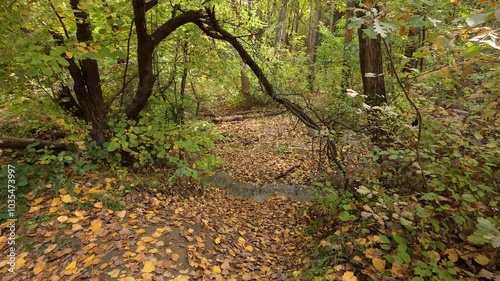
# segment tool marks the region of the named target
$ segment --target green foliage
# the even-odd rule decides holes
[[[213,129],[211,125],[204,123],[192,123],[181,126],[167,121],[160,116],[155,116],[147,113],[137,122],[120,118],[110,121],[110,126],[114,127],[114,135],[105,147],[109,153],[111,167],[119,167],[122,161],[128,161],[123,157],[131,157],[135,167],[151,167],[172,166],[176,168],[171,179],[183,176],[197,178],[200,172],[208,172],[218,166],[221,161],[208,152],[214,147],[214,141],[220,137]]]

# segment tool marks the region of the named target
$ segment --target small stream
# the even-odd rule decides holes
[[[312,187],[304,185],[273,184],[265,184],[261,186],[236,181],[229,173],[223,171],[219,171],[206,178],[208,182],[213,184],[220,188],[229,192],[234,195],[247,199],[262,202],[275,193],[285,196],[296,201],[311,201],[316,198],[312,195]]]

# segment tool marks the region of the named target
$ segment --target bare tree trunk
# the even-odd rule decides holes
[[[246,72],[246,66],[242,61],[241,66],[240,74],[241,82],[241,87],[240,91],[243,98],[243,106],[245,110],[247,110],[251,108],[253,102],[250,93],[250,80]]]
[[[183,44],[183,73],[181,79],[180,100],[179,99],[178,109],[177,114],[178,112],[178,116],[177,116],[179,125],[184,123],[185,113],[185,109],[184,104],[186,95],[185,91],[186,91],[187,78],[188,74],[188,66],[189,58],[188,49],[189,43],[188,38],[185,38]]]
[[[309,72],[308,79],[309,87],[310,91],[314,91],[315,70],[314,66],[316,59],[316,49],[318,45],[319,41],[319,24],[321,17],[321,0],[310,0],[310,8],[309,31],[307,49],[309,56]]]
[[[293,3],[293,15],[291,31],[292,36],[296,35],[298,32],[299,23],[301,16],[300,8],[298,0],[294,0]]]
[[[352,76],[351,74],[352,70],[350,65],[350,61],[351,55],[350,48],[352,41],[353,31],[348,29],[349,22],[353,16],[354,3],[350,0],[346,0],[346,4],[345,27],[344,26],[345,31],[343,49],[342,75],[342,90],[345,92],[349,88],[351,88],[351,84]]]
[[[385,79],[384,78],[382,54],[381,38],[379,34],[374,40],[369,38],[363,34],[363,30],[369,26],[364,25],[358,30],[359,46],[359,54],[361,71],[364,93],[366,96],[366,103],[371,106],[378,106],[383,105],[386,101]]]
[[[287,10],[288,0],[282,0],[282,4],[280,9],[278,21],[276,29],[275,44],[276,47],[278,47],[286,42],[287,38]]]

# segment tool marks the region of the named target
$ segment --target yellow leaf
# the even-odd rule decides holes
[[[249,252],[253,252],[253,247],[250,245],[246,246],[245,249]]]
[[[179,260],[180,256],[177,254],[173,253],[172,255],[171,253],[171,259],[176,262]]]
[[[95,208],[102,208],[103,207],[103,203],[101,202],[96,202],[94,205]]]
[[[179,148],[179,146],[176,142],[173,146],[173,150],[178,150]]]
[[[96,254],[92,254],[91,256],[86,257],[83,261],[85,267],[90,267],[88,266],[92,265],[95,255]]]
[[[150,273],[154,271],[155,270],[155,266],[151,261],[147,261],[143,263],[144,265],[143,270],[142,268],[142,273]]]
[[[151,242],[156,239],[152,238],[154,237],[145,237],[141,238],[141,240],[147,243]]]
[[[34,274],[38,275],[44,268],[45,270],[46,262],[44,261],[38,261],[35,266],[33,270]]]
[[[123,210],[118,212],[117,211],[116,215],[121,218],[124,218],[126,214],[126,210]]]
[[[107,273],[110,277],[115,278],[117,278],[120,272],[120,269],[115,269]]]
[[[33,205],[37,205],[43,201],[47,199],[44,197],[39,197],[41,198],[37,198],[32,204]]]
[[[238,244],[243,246],[245,243],[245,239],[241,237],[239,237],[238,240]]]
[[[356,276],[354,276],[354,272],[350,271],[346,271],[343,275],[342,277],[342,281],[356,281],[358,280]]]
[[[448,255],[448,259],[453,262],[457,262],[458,260],[458,253],[456,249],[446,249],[444,252],[444,254]]]
[[[217,274],[220,274],[222,270],[221,269],[219,266],[213,266],[212,271],[213,272]]]
[[[166,254],[171,254],[172,252],[172,250],[168,248],[165,250]]]
[[[396,262],[395,261],[392,265],[391,269],[392,277],[401,278],[405,277],[404,276],[404,271],[403,273],[404,268],[403,264]]]
[[[76,265],[76,261],[74,261],[72,262],[66,266],[66,267],[62,273],[62,275],[71,275],[75,273],[76,273],[77,270]]]
[[[189,276],[184,275],[180,275],[178,276],[174,279],[172,280],[175,281],[187,281],[191,280],[189,278]]]
[[[75,217],[71,217],[73,218],[70,218],[66,221],[69,223],[75,223],[81,220],[79,219],[81,218]]]
[[[127,277],[123,280],[126,281],[135,281],[137,280],[133,277]]]
[[[42,206],[32,206],[28,212],[28,213],[32,213],[36,212],[40,210]]]
[[[65,195],[61,195],[60,198],[61,196],[61,201],[65,203],[69,203],[74,201],[73,200],[71,196],[72,195],[67,194]]]
[[[58,221],[61,223],[63,223],[67,221],[68,219],[68,217],[66,216],[60,216],[57,218],[57,222]]]
[[[239,233],[242,237],[243,236],[246,234],[246,231],[239,231]]]
[[[213,241],[217,244],[219,244],[221,241],[221,236],[220,235]]]
[[[479,264],[484,266],[488,264],[489,262],[489,258],[484,255],[480,254],[477,254],[474,258],[475,261]]]
[[[53,207],[57,205],[58,205],[61,200],[59,197],[56,197],[51,200],[51,204],[49,204]]]
[[[135,252],[139,253],[140,252],[146,249],[146,246],[142,245],[139,245],[136,250]]]
[[[384,259],[377,258],[373,258],[372,261],[372,263],[376,269],[380,272],[384,272],[385,268],[386,260]]]
[[[21,254],[17,257],[15,265],[15,269],[16,271],[18,270],[25,265],[26,261],[24,258],[26,257],[28,253],[26,252],[25,252]]]
[[[100,230],[102,224],[100,219],[96,219],[91,222],[90,229],[94,232],[96,232]]]

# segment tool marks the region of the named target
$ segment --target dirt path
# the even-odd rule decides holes
[[[317,150],[318,143],[313,143],[311,137],[307,135],[307,128],[294,117],[284,114],[276,116],[250,119],[234,122],[226,122],[216,125],[225,137],[224,142],[219,143],[214,153],[227,161],[222,170],[227,172],[238,181],[252,183],[258,185],[262,184],[277,183],[308,185],[318,166],[317,158],[312,151],[313,148]],[[279,178],[289,167],[294,167],[289,173]]]
[[[180,195],[152,194],[150,190],[140,191],[134,188],[125,188],[117,178],[93,179],[80,179],[81,184],[70,190],[61,189],[57,196],[49,189],[43,190],[36,195],[28,194],[29,210],[18,227],[17,247],[15,273],[8,272],[7,259],[0,260],[0,277],[2,281],[16,280],[182,280],[298,280],[298,271],[307,262],[301,250],[309,238],[303,236],[301,230],[305,225],[303,204],[277,195],[270,197],[262,203],[236,197],[223,191],[205,187],[182,185]],[[275,182],[274,176],[296,161],[301,161],[301,166],[280,180],[295,183],[303,183],[308,161],[306,142],[292,142],[294,122],[290,119],[273,120],[284,116],[277,116],[261,120],[247,120],[239,124],[219,125],[228,135],[229,140],[222,144],[218,153],[229,158],[225,168],[234,170],[234,175],[242,179],[265,182]],[[0,240],[0,249],[8,253],[6,234],[2,233]]]
[[[221,191],[215,191],[187,197],[130,193],[124,198],[129,208],[119,211],[114,211],[102,205],[100,201],[84,195],[77,202],[93,204],[89,210],[79,208],[75,197],[56,197],[42,205],[45,198],[39,198],[31,207],[33,211],[24,220],[36,221],[46,217],[51,220],[35,224],[32,229],[22,229],[24,238],[18,240],[24,251],[17,254],[16,274],[8,273],[4,259],[0,265],[1,280],[214,280],[283,280],[289,277],[302,266],[301,244],[306,241],[299,231],[305,225],[299,203],[282,197],[275,196],[262,203],[241,199]],[[0,242],[5,246],[5,239]]]

